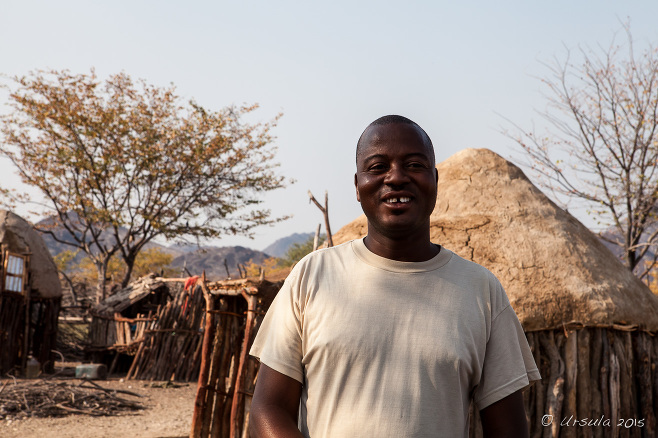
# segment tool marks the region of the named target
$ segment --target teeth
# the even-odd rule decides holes
[[[410,198],[406,197],[401,197],[399,198],[390,198],[385,201],[385,202],[390,203],[398,203],[396,202],[405,203],[410,202]]]

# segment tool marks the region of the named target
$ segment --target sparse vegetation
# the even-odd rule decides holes
[[[601,234],[601,238],[621,248],[625,265],[646,281],[649,273],[658,264],[658,215],[658,117],[658,50],[650,45],[640,53],[635,50],[630,30],[625,26],[627,41],[625,47],[614,43],[600,50],[579,50],[583,62],[572,63],[568,52],[565,60],[556,59],[554,64],[548,65],[551,75],[543,80],[549,91],[548,109],[540,114],[552,129],[546,134],[518,128],[520,135],[511,135],[529,156],[531,167],[539,174],[546,187],[559,197],[563,195],[584,202],[601,225],[612,225],[614,232]]]
[[[280,259],[280,266],[292,266],[308,254],[312,252],[313,248],[314,237],[312,236],[303,243],[295,243],[287,250],[285,255]],[[320,245],[325,241],[325,236],[320,236],[318,245]]]
[[[262,192],[284,187],[285,179],[276,174],[275,149],[270,131],[275,126],[278,118],[266,123],[247,123],[243,119],[251,114],[258,106],[230,106],[218,111],[207,110],[193,101],[184,106],[172,87],[160,88],[141,81],[134,81],[123,72],[101,81],[94,74],[73,74],[67,71],[49,70],[13,77],[9,90],[11,113],[0,117],[0,153],[14,164],[24,184],[37,189],[39,197],[4,191],[0,194],[11,203],[37,203],[53,211],[52,228],[42,226],[41,231],[87,255],[97,271],[97,301],[104,298],[111,260],[116,257],[126,264],[120,284],[126,287],[132,275],[138,255],[153,238],[180,239],[214,238],[227,234],[250,234],[254,227],[279,221],[284,218],[272,218],[269,210],[257,208]],[[66,230],[66,238],[56,235],[51,229],[62,227]]]
[[[60,253],[54,259],[61,276],[72,293],[74,304],[84,304],[77,301],[89,301],[84,292],[90,290],[96,281],[96,269],[91,259],[86,256],[76,263],[77,252],[68,250]],[[136,259],[133,275],[138,278],[153,273],[167,277],[175,275],[175,270],[169,266],[173,259],[172,255],[158,248],[147,248],[139,253]],[[119,281],[125,276],[126,266],[118,257],[112,257],[108,263],[107,274],[107,279],[110,286],[115,288],[119,286]]]

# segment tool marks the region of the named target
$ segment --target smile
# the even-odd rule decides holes
[[[401,197],[397,198],[390,198],[385,200],[385,203],[407,203],[411,201],[411,198],[407,197]]]

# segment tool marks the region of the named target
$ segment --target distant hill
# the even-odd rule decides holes
[[[180,273],[185,265],[192,275],[199,275],[205,270],[208,279],[214,281],[226,279],[225,259],[228,267],[231,278],[239,278],[238,263],[246,265],[250,260],[257,264],[261,264],[266,259],[271,256],[263,252],[239,246],[231,247],[204,247],[192,252],[188,252],[175,258],[170,265],[170,266]]]
[[[252,261],[257,264],[261,264],[266,259],[273,255],[276,248],[280,248],[277,253],[283,255],[292,244],[306,241],[314,233],[296,233],[285,238],[278,240],[268,247],[274,250],[258,251],[240,246],[226,247],[202,246],[191,244],[174,244],[166,246],[153,242],[147,244],[144,248],[157,248],[162,251],[171,254],[174,258],[169,266],[182,275],[184,265],[192,275],[200,275],[205,269],[208,280],[221,280],[227,277],[224,263],[225,259],[231,278],[239,278],[238,263],[245,265]],[[50,228],[59,240],[74,242],[73,236],[63,227],[53,227],[54,222],[53,218],[46,218],[36,224],[43,228]],[[49,234],[42,233],[45,243],[53,257],[67,250],[76,250],[72,246],[59,242]],[[80,251],[74,260],[74,264],[78,263],[87,255]],[[114,239],[111,235],[107,233],[106,239]]]
[[[302,243],[306,241],[315,235],[315,233],[295,233],[291,235],[277,240],[262,251],[275,257],[283,257],[291,246],[296,243]]]
[[[35,225],[40,228],[49,229],[54,233],[58,240],[49,233],[41,233],[45,243],[51,254],[54,257],[64,251],[71,250],[75,251],[76,247],[60,242],[63,241],[75,243],[75,238],[63,227],[54,227],[54,218],[50,217],[40,221]],[[144,248],[157,248],[176,257],[185,252],[176,245],[170,247],[164,246],[154,242],[149,242]],[[114,238],[109,231],[100,236],[110,242],[114,242]],[[75,263],[78,263],[87,255],[80,250],[75,259]],[[120,227],[120,235],[125,235],[126,230]],[[196,245],[193,249],[188,249],[188,251],[197,249]],[[95,244],[91,244],[93,249]]]

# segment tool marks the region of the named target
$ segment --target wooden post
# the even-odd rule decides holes
[[[211,346],[214,336],[214,332],[213,315],[214,305],[212,297],[206,285],[206,277],[204,270],[201,277],[196,284],[201,287],[206,304],[205,309],[205,328],[202,346],[201,365],[198,382],[198,387],[195,401],[190,438],[201,438],[201,432],[203,424],[203,414],[206,408],[206,395],[208,384],[208,380],[210,361],[209,359]]]
[[[591,382],[590,369],[590,332],[588,327],[578,331],[578,344],[577,348],[578,352],[577,367],[578,371],[577,376],[577,418],[581,419],[586,418],[594,418],[591,414],[591,397],[590,386]],[[592,430],[590,426],[584,426],[580,428],[579,435],[585,438],[592,438]]]
[[[328,209],[328,193],[329,192],[325,191],[325,203],[324,207],[316,200],[310,190],[308,192],[309,197],[309,201],[312,202],[320,209],[323,214],[325,223],[325,227],[327,236],[327,241],[328,247],[333,247],[333,241],[329,222]]]
[[[620,405],[619,407],[620,393],[619,383],[620,375],[619,362],[616,354],[614,350],[614,345],[611,345],[610,350],[610,369],[609,384],[611,419],[611,423],[612,437],[618,437],[618,430],[617,425],[619,417]]]
[[[564,396],[563,388],[564,384],[564,372],[565,368],[564,363],[560,355],[553,331],[540,334],[540,341],[548,355],[550,360],[550,369],[547,399],[547,413],[552,416],[553,420],[552,424],[544,429],[544,437],[549,438],[556,438],[559,436],[562,407]]]
[[[640,408],[638,412],[645,420],[645,436],[655,436],[656,422],[652,407],[654,403],[651,376],[651,342],[646,332],[639,332],[634,338],[635,355],[637,362],[637,373]]]
[[[534,348],[533,354],[535,362],[543,377],[541,381],[535,382],[531,389],[534,389],[534,398],[535,404],[534,409],[531,413],[531,438],[541,438],[544,427],[540,421],[545,413],[544,406],[544,402],[546,398],[546,385],[547,375],[542,368],[542,359],[540,342],[539,338],[540,334],[539,332],[529,334],[533,340]]]
[[[578,418],[577,414],[577,376],[578,366],[577,361],[578,357],[577,332],[570,332],[566,340],[564,358],[565,356],[565,400],[562,418],[570,418],[568,417]],[[565,427],[560,435],[565,438],[576,438],[577,432],[575,427]],[[558,421],[556,417],[553,421]]]
[[[591,356],[590,361],[590,384],[589,389],[591,393],[591,418],[600,418],[603,414],[603,402],[602,404],[603,395],[601,389],[602,356],[602,328],[594,328],[590,337]],[[594,427],[592,432],[593,438],[603,438],[603,428],[599,427]]]
[[[24,340],[22,361],[21,368],[22,373],[26,372],[27,358],[30,346],[30,324],[31,320],[30,315],[31,314],[30,310],[31,305],[30,300],[31,291],[27,281],[28,277],[27,272],[29,266],[28,264],[29,256],[26,256],[23,263],[23,285],[25,308]],[[5,264],[5,274],[6,272],[6,262]]]
[[[320,232],[321,228],[321,224],[318,224],[318,226],[315,233],[313,244],[313,251],[317,250],[318,246]]]
[[[612,418],[610,399],[609,379],[610,371],[610,343],[608,335],[608,331],[607,329],[602,332],[602,353],[599,378],[600,378],[601,395],[602,403],[602,414],[607,418]]]
[[[239,411],[242,406],[244,382],[245,367],[250,343],[257,302],[257,297],[243,292],[242,294],[246,300],[248,305],[246,322],[243,341],[239,361],[237,372],[236,383],[232,403],[230,421],[230,438],[240,438],[241,422],[239,416]]]

